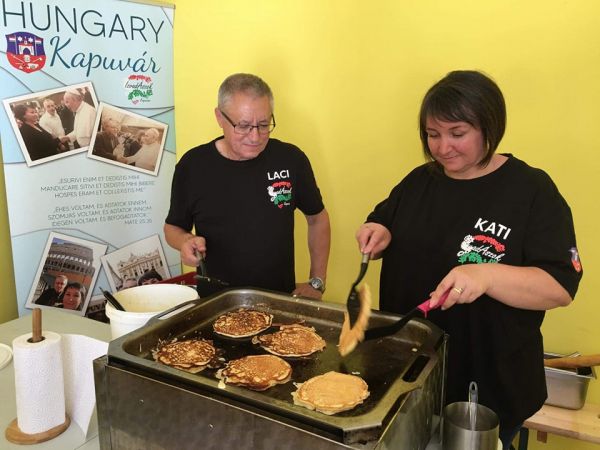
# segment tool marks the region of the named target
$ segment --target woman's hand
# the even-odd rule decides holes
[[[547,272],[537,267],[521,267],[498,263],[485,263],[483,264],[468,264],[455,267],[444,277],[430,297],[430,306],[435,307],[440,301],[441,296],[448,291],[448,296],[441,309],[445,310],[457,303],[471,303],[484,294],[502,303],[517,308],[532,310],[546,310],[569,305],[572,299],[569,293]]]
[[[488,271],[490,264],[469,264],[455,267],[446,275],[430,295],[430,306],[433,308],[439,303],[443,294],[448,291],[448,295],[441,308],[443,311],[458,303],[471,303],[489,290],[490,282]]]
[[[381,257],[381,253],[386,249],[391,241],[391,233],[386,227],[377,223],[369,222],[362,225],[356,233],[356,238],[358,242],[361,253],[366,254],[371,254],[371,259],[377,259]]]

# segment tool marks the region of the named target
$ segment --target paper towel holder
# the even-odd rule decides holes
[[[9,424],[5,431],[5,436],[7,440],[15,444],[25,445],[36,444],[52,439],[65,431],[69,426],[71,421],[68,415],[65,415],[65,421],[64,423],[43,432],[32,434],[23,433],[19,428],[16,418]]]
[[[23,445],[37,444],[54,438],[64,432],[70,425],[71,420],[68,415],[65,415],[65,421],[64,423],[50,429],[39,433],[32,434],[28,434],[21,431],[18,426],[17,418],[14,419],[8,426],[5,431],[5,436],[7,440],[13,443]],[[41,308],[34,308],[32,315],[32,337],[28,339],[29,342],[33,343],[42,342],[45,338],[40,334],[42,333]]]
[[[34,308],[32,312],[32,337],[27,340],[31,343],[36,343],[41,341],[46,338],[42,335],[42,313],[40,308]]]

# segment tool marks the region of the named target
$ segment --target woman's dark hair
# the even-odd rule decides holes
[[[16,119],[23,121],[24,121],[24,117],[28,109],[36,109],[32,106],[31,106],[24,104],[18,104],[13,107],[13,113]]]
[[[425,154],[428,159],[434,159],[429,148],[427,140],[426,120],[429,117],[448,122],[466,122],[476,128],[481,130],[486,147],[486,153],[478,165],[485,167],[490,161],[504,134],[506,123],[506,109],[503,95],[496,83],[484,74],[476,71],[454,71],[449,73],[429,89],[422,102],[419,117],[420,136]]]
[[[155,279],[159,281],[163,280],[162,276],[154,269],[150,269],[142,274],[139,278],[138,281],[138,285],[142,285],[143,282],[151,279]]]
[[[74,288],[80,291],[82,298],[84,298],[86,294],[86,290],[85,286],[78,282],[70,282],[72,283],[68,283],[63,292],[65,292],[70,288]]]

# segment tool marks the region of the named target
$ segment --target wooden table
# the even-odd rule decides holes
[[[578,410],[571,410],[548,405],[544,405],[536,414],[525,421],[524,426],[520,434],[519,441],[519,450],[527,450],[528,430],[537,430],[537,440],[541,442],[547,442],[547,434],[549,433],[578,440],[596,443],[600,444],[600,405],[586,403],[582,409]]]

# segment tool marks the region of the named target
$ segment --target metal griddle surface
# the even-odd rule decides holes
[[[237,289],[223,292],[204,300],[194,300],[151,320],[146,326],[111,342],[108,351],[109,364],[140,372],[149,377],[187,387],[206,395],[219,398],[237,405],[247,405],[253,409],[314,427],[345,440],[348,434],[357,433],[368,440],[377,438],[397,410],[405,394],[422,385],[429,372],[437,363],[436,351],[443,338],[441,330],[426,321],[412,321],[396,335],[361,343],[350,355],[343,359],[339,355],[337,347],[345,306],[337,304],[303,299],[273,292],[248,289]],[[266,354],[263,349],[251,343],[251,338],[236,340],[213,333],[212,324],[219,315],[241,307],[255,308],[273,314],[273,324],[303,323],[314,328],[328,342],[325,350],[304,358],[286,358],[292,367],[292,381],[258,393],[241,387],[227,385],[226,389],[219,388],[214,369],[207,369],[197,374],[191,374],[154,362],[152,352],[160,341],[199,337],[212,340],[215,346],[222,351],[226,361],[253,354]],[[291,393],[296,390],[294,383],[300,383],[331,370],[358,375],[369,385],[370,395],[365,402],[354,409],[330,416],[294,405]],[[399,316],[373,312],[369,327],[387,325],[398,320]],[[423,363],[415,380],[412,373],[419,363]],[[274,326],[263,333],[273,333],[278,329]]]

